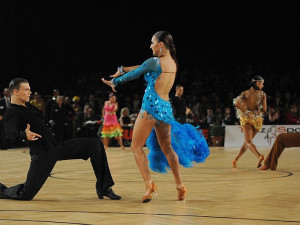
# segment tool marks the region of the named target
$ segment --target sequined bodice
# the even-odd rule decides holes
[[[174,120],[172,109],[170,102],[163,99],[158,95],[155,89],[155,84],[158,78],[162,71],[160,64],[158,59],[158,62],[157,71],[148,73],[145,75],[145,79],[148,83],[145,92],[143,99],[141,110],[143,113],[143,110],[152,115],[155,119],[168,123]]]
[[[158,95],[155,89],[155,83],[162,71],[159,58],[158,57],[154,57],[147,60],[140,66],[136,69],[128,73],[113,80],[113,83],[116,85],[136,78],[143,74],[146,81],[147,81],[147,85],[143,99],[141,110],[143,112],[145,111],[157,120],[169,123],[174,119],[172,109],[170,102],[163,99]]]

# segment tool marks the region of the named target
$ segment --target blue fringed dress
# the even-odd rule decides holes
[[[144,74],[145,80],[147,81],[147,85],[143,99],[141,110],[141,112],[146,111],[151,118],[155,118],[159,122],[161,121],[171,125],[171,143],[172,147],[177,154],[181,165],[185,167],[192,167],[194,162],[199,163],[204,162],[210,153],[207,143],[201,131],[189,124],[180,124],[174,119],[172,109],[170,102],[163,99],[158,95],[155,89],[155,83],[162,71],[159,58],[157,57],[153,57],[148,59],[139,67],[117,78],[113,79],[113,84],[117,85],[127,81],[135,79]],[[148,158],[149,162],[149,166],[153,171],[161,173],[167,173],[167,169],[170,169],[167,160],[158,143],[155,131],[155,129],[153,129],[147,140],[146,144],[149,150]]]

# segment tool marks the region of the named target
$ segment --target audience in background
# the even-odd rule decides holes
[[[292,104],[290,107],[289,111],[286,113],[285,120],[285,124],[291,125],[296,124],[300,124],[299,113],[298,114],[298,109],[296,104]]]
[[[290,69],[283,71],[275,71],[268,67],[248,65],[243,68],[239,66],[234,70],[227,71],[209,68],[199,69],[189,69],[181,67],[177,74],[174,86],[169,97],[175,96],[176,89],[176,85],[181,84],[184,88],[184,94],[186,103],[186,107],[190,109],[187,113],[186,118],[186,122],[198,126],[203,129],[208,129],[213,124],[218,124],[223,126],[238,124],[235,115],[235,110],[233,106],[233,97],[249,86],[243,81],[247,80],[255,74],[261,74],[265,79],[265,91],[267,95],[267,100],[269,108],[264,118],[266,124],[300,124],[299,112],[300,106],[300,90],[297,85],[300,81],[300,69]],[[67,139],[79,136],[84,137],[97,135],[97,130],[101,129],[101,124],[97,123],[89,126],[88,130],[85,122],[90,121],[99,121],[102,116],[103,103],[107,95],[110,90],[99,83],[99,73],[91,73],[69,81],[67,83],[58,78],[53,78],[40,81],[37,87],[33,85],[31,88],[34,93],[30,102],[44,113],[48,123],[52,118],[53,129],[60,139]],[[121,86],[117,88],[119,90],[123,88],[122,93],[118,98],[120,109],[127,108],[125,111],[118,110],[116,113],[122,126],[128,124],[133,126],[140,108],[144,89],[143,79],[136,82],[132,83],[129,89]],[[57,98],[60,94],[66,96],[61,105],[57,104]],[[2,122],[4,106],[0,106],[0,128]],[[1,149],[7,147],[1,141]],[[93,114],[94,119],[86,120]]]
[[[37,108],[42,112],[45,117],[45,112],[46,112],[44,100],[45,99],[41,98],[40,94],[37,92],[35,92],[33,96],[33,98],[30,102],[30,104],[34,105]]]
[[[119,121],[121,126],[125,128],[131,127],[133,126],[133,122],[130,116],[129,108],[127,107],[123,108],[121,110],[121,115]]]
[[[238,123],[238,121],[236,117],[232,112],[230,107],[226,107],[224,110],[224,112],[222,118],[222,123],[223,127],[225,125],[237,125]]]

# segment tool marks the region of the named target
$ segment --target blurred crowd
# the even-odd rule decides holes
[[[207,69],[202,71],[198,69],[194,69],[190,71],[184,68],[180,69],[176,78],[175,84],[181,84],[184,88],[183,98],[185,98],[186,104],[189,109],[186,116],[186,122],[204,128],[208,128],[214,124],[222,126],[238,124],[235,114],[235,109],[233,105],[233,99],[243,91],[249,88],[248,83],[254,75],[261,75],[265,80],[265,85],[264,90],[267,95],[268,109],[264,119],[264,124],[300,124],[300,98],[298,85],[300,77],[300,69],[292,69],[282,72],[274,72],[267,67],[263,68],[249,65],[243,69],[239,68],[230,72]],[[52,127],[55,134],[59,140],[64,140],[79,137],[101,137],[101,126],[103,119],[103,104],[108,98],[110,91],[108,87],[102,85],[99,74],[92,73],[88,75],[83,75],[72,82],[65,83],[63,79],[59,78],[55,78],[46,80],[47,86],[43,88],[42,81],[38,85],[33,81],[32,89],[33,93],[30,102],[32,104],[42,111],[50,127]],[[140,109],[145,86],[145,82],[141,77],[134,82],[130,82],[117,88],[118,92],[116,94],[120,110],[116,113],[123,128],[129,129],[133,127],[137,114]],[[3,129],[3,116],[8,103],[9,95],[9,90],[5,88],[1,97],[0,104],[0,121],[1,129]],[[175,95],[175,85],[170,94],[170,98]],[[2,148],[4,136],[1,135],[1,148]],[[49,91],[49,87],[55,87],[56,89]]]

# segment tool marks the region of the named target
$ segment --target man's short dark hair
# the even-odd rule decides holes
[[[9,86],[9,90],[11,95],[12,95],[14,89],[15,91],[15,89],[19,90],[21,82],[22,83],[28,83],[28,81],[26,79],[22,78],[15,78],[10,82]]]
[[[180,84],[178,84],[177,86],[176,84],[176,89],[184,86]]]

